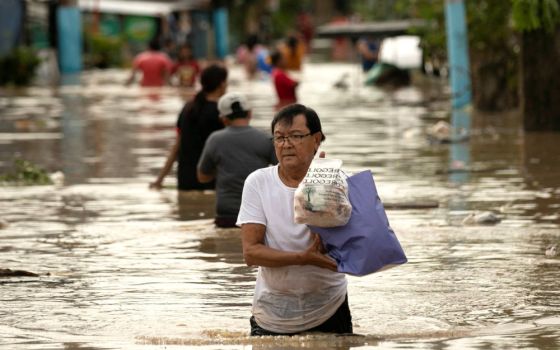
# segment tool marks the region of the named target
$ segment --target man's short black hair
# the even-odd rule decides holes
[[[231,107],[233,112],[227,115],[226,116],[227,119],[232,120],[242,118],[247,118],[248,116],[248,111],[244,110],[241,106],[240,102],[237,101],[232,103]]]
[[[151,39],[148,45],[149,49],[153,51],[158,51],[161,49],[161,45],[159,40],[156,36],[156,38]]]
[[[311,134],[315,134],[317,132],[321,132],[321,141],[325,141],[325,136],[322,131],[321,123],[318,114],[314,110],[304,105],[300,104],[291,104],[278,111],[274,117],[271,124],[271,131],[274,135],[274,129],[276,124],[280,122],[285,123],[290,126],[293,122],[294,117],[301,114],[306,118],[306,125],[310,131]]]
[[[277,67],[279,63],[282,59],[282,55],[281,52],[277,51],[274,51],[270,56],[270,61],[272,66]]]

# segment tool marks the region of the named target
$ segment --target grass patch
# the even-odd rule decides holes
[[[22,186],[41,185],[51,185],[53,183],[49,175],[45,170],[30,162],[22,159],[16,159],[14,162],[14,171],[9,173],[0,175],[0,185],[18,185]]]

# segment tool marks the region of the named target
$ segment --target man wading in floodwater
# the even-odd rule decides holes
[[[228,93],[221,97],[218,103],[218,109],[222,120],[226,128],[215,132],[207,139],[198,164],[197,176],[200,183],[205,183],[216,180],[216,211],[215,224],[219,227],[236,227],[236,222],[239,210],[244,182],[248,175],[255,170],[277,163],[273,145],[269,135],[250,126],[251,112],[247,99],[238,93]]]
[[[319,236],[311,232],[306,225],[294,223],[294,192],[303,179],[324,137],[318,115],[311,109],[298,103],[286,107],[278,112],[272,122],[273,141],[279,165],[260,169],[252,173],[245,182],[237,225],[241,226],[244,259],[247,265],[259,266],[250,322],[252,336],[269,335],[291,335],[303,332],[353,333],[347,294],[347,281],[345,275],[337,272],[337,262],[324,254]]]

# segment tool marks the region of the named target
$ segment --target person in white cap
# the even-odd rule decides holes
[[[215,224],[219,227],[235,227],[240,206],[244,182],[247,176],[254,171],[277,163],[274,147],[270,136],[265,133],[250,126],[251,110],[247,99],[241,94],[233,92],[223,95],[218,102],[218,110],[226,128],[212,133],[207,140],[198,163],[197,170],[198,181],[204,183],[216,180],[216,209]]]

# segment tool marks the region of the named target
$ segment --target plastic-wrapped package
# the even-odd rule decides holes
[[[321,227],[334,227],[344,225],[348,222],[352,211],[352,207],[348,198],[348,185],[341,169],[342,161],[337,159],[318,158],[313,160],[305,177],[296,190],[294,197],[294,219],[296,223],[311,225]]]

